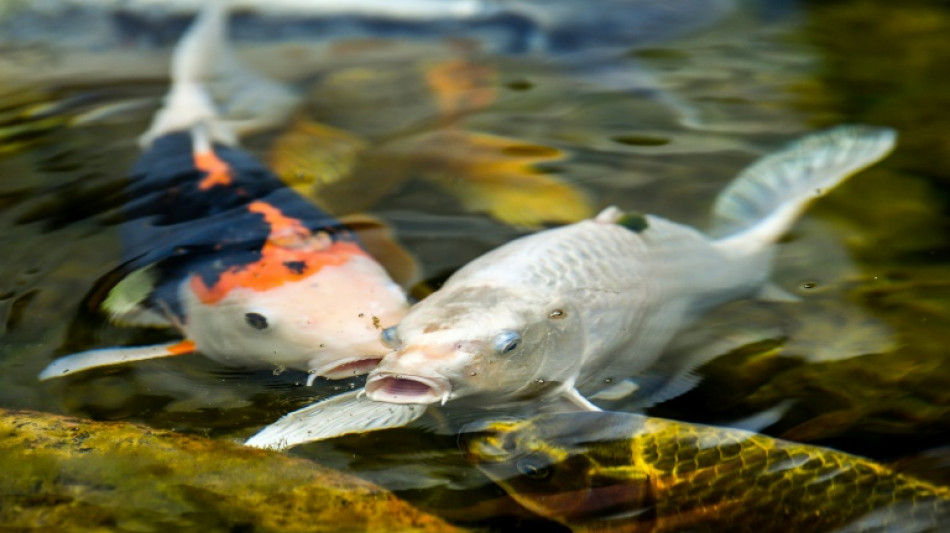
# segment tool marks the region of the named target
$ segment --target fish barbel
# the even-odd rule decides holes
[[[314,377],[343,378],[367,372],[388,350],[379,340],[379,329],[396,323],[409,307],[404,292],[365,249],[354,231],[287,187],[278,177],[237,146],[238,133],[267,126],[285,113],[293,98],[285,88],[248,70],[236,60],[227,43],[224,3],[209,2],[177,47],[172,62],[172,83],[163,107],[157,111],[150,128],[140,139],[143,151],[133,171],[122,212],[123,264],[117,269],[123,278],[109,289],[102,307],[116,324],[177,328],[185,339],[160,345],[96,349],[55,359],[39,376],[43,380],[101,366],[197,352],[229,366],[294,368],[307,371]],[[223,101],[214,94],[222,92],[228,97]]]
[[[549,413],[527,420],[482,421],[466,426],[460,439],[464,452],[485,474],[528,510],[570,526],[574,531],[647,532],[831,531],[844,532],[870,531],[935,532],[950,519],[950,489],[896,473],[871,460],[820,447],[784,441],[745,431],[706,426],[626,413]]]
[[[322,402],[288,415],[249,440],[250,445],[277,447],[347,432],[369,431],[420,417],[425,405],[465,400],[482,407],[528,406],[544,411],[599,410],[591,401],[616,400],[633,395],[658,401],[680,394],[698,381],[690,371],[705,361],[687,357],[662,357],[664,349],[678,331],[713,307],[742,297],[788,298],[768,281],[776,242],[810,202],[861,169],[884,157],[894,147],[894,130],[862,126],[842,126],[807,137],[749,167],[720,194],[713,209],[713,226],[708,234],[654,215],[625,214],[613,206],[592,219],[520,238],[478,257],[451,276],[439,290],[413,307],[398,325],[383,332],[383,340],[393,349],[368,376],[365,390]],[[367,400],[379,403],[386,416],[352,417],[354,410],[373,411]]]

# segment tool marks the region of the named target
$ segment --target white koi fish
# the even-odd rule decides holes
[[[225,13],[221,2],[210,2],[177,46],[172,62],[173,82],[164,104],[141,141],[144,151],[132,172],[121,227],[124,261],[119,270],[122,280],[110,288],[102,307],[114,322],[125,325],[176,327],[185,338],[165,344],[92,350],[59,358],[43,370],[39,379],[49,379],[100,366],[196,352],[230,366],[271,366],[304,370],[314,377],[343,378],[369,371],[389,349],[380,342],[378,331],[399,321],[409,307],[405,295],[378,262],[366,252],[354,231],[294,192],[264,166],[236,146],[238,133],[273,122],[273,100],[285,111],[291,98],[286,90],[239,65],[227,45]]]
[[[892,149],[897,135],[890,129],[855,126],[843,126],[805,138],[753,164],[720,194],[715,204],[713,229],[707,234],[656,216],[627,214],[611,206],[592,219],[522,237],[481,256],[453,274],[439,290],[412,308],[398,325],[383,332],[384,341],[393,349],[368,376],[365,389],[323,401],[288,415],[249,439],[247,445],[278,448],[350,432],[360,432],[402,425],[422,415],[427,405],[466,400],[480,407],[532,404],[540,410],[599,410],[591,401],[614,400],[634,394],[666,399],[683,392],[697,381],[689,372],[705,360],[664,358],[664,349],[676,333],[711,308],[739,298],[781,296],[781,291],[768,282],[775,244],[809,203],[858,171],[883,158]]]

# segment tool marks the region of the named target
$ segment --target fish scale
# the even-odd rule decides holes
[[[522,505],[541,515],[568,525],[576,532],[592,531],[627,532],[707,531],[724,532],[797,531],[868,531],[937,532],[950,516],[950,489],[900,474],[870,460],[829,449],[779,440],[748,432],[620,413],[565,413],[518,421],[480,422],[466,427],[462,441],[469,458]]]

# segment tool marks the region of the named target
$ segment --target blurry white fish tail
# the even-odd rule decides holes
[[[290,89],[251,70],[237,59],[228,41],[227,4],[226,0],[208,0],[192,25],[181,38],[173,53],[171,70],[172,82],[162,108],[157,112],[149,129],[139,140],[141,146],[146,147],[157,138],[176,131],[195,130],[195,126],[204,126],[196,130],[198,143],[216,142],[231,145],[236,144],[240,134],[267,128],[284,121],[296,104],[297,98]]]
[[[736,255],[748,255],[763,251],[785,233],[811,201],[838,185],[851,175],[883,158],[893,149],[897,134],[893,129],[864,126],[846,125],[811,135],[791,144],[781,152],[762,158],[739,175],[718,197],[713,210],[714,219],[710,235],[721,239],[716,245]]]
[[[146,147],[159,137],[177,131],[187,131],[201,124],[206,125],[211,140],[233,145],[237,139],[233,132],[217,123],[217,111],[212,97],[207,88],[207,83],[214,70],[214,63],[221,55],[222,49],[226,47],[226,12],[222,0],[207,1],[198,17],[176,46],[172,59],[172,83],[162,107],[156,114],[148,131],[140,137],[139,142],[142,147]]]

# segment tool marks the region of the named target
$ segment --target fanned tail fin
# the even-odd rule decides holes
[[[174,50],[171,69],[172,83],[162,108],[157,112],[148,131],[139,138],[140,145],[147,148],[155,139],[172,132],[194,130],[200,125],[207,142],[235,145],[240,134],[269,127],[283,121],[296,104],[297,99],[290,89],[251,70],[237,59],[228,41],[227,4],[226,0],[208,0],[192,25],[182,37]]]
[[[893,149],[897,134],[893,129],[855,125],[846,125],[811,135],[793,143],[782,151],[762,158],[740,174],[718,197],[713,210],[713,226],[710,235],[721,239],[721,246],[741,248],[749,252],[764,249],[783,235],[810,202],[836,186],[853,174],[880,160]]]

